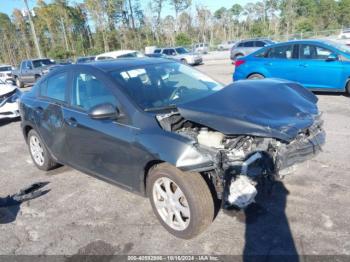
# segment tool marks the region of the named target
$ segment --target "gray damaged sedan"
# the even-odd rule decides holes
[[[214,218],[215,203],[221,202],[223,208],[245,208],[253,202],[257,192],[257,185],[266,179],[274,179],[290,173],[294,166],[315,156],[325,142],[323,124],[317,105],[317,98],[297,83],[279,80],[261,80],[239,81],[225,87],[207,76],[183,64],[162,58],[143,58],[139,59],[121,59],[114,61],[65,66],[51,72],[39,80],[32,90],[22,95],[20,102],[23,133],[34,163],[40,170],[49,170],[60,164],[68,165],[88,174],[148,197],[159,221],[169,232],[178,237],[188,239],[198,235],[210,225]]]

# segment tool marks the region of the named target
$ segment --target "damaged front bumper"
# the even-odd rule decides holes
[[[260,178],[270,179],[274,180],[276,176],[281,178],[295,170],[295,168],[298,164],[311,159],[322,151],[322,147],[325,143],[326,139],[325,131],[319,127],[312,130],[311,128],[306,132],[309,134],[300,134],[295,140],[288,144],[280,146],[275,157],[271,157],[270,162],[274,166],[269,166],[268,161],[264,162],[266,166],[262,168],[261,173],[257,176],[255,171],[257,166],[261,166],[262,161],[265,156],[260,152],[256,152],[243,162],[241,166],[241,171],[237,174],[230,174],[226,175],[225,183],[229,183],[225,187],[223,207],[234,206],[240,208],[244,208],[253,202],[257,193],[256,186]],[[257,165],[253,165],[259,161],[261,162]]]

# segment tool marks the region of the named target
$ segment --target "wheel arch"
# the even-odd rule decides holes
[[[147,183],[147,179],[150,172],[150,171],[158,165],[162,163],[166,163],[167,162],[158,159],[155,159],[148,161],[144,167],[144,171],[141,187],[141,193],[146,196],[147,196],[146,189]]]
[[[258,72],[251,72],[253,73],[249,73],[246,77],[247,79],[251,76],[255,74],[258,74],[264,77],[265,79],[266,77],[266,75],[262,73]]]
[[[28,135],[31,130],[35,128],[32,126],[33,125],[27,124],[23,126],[23,134],[24,136],[26,141],[27,141]]]

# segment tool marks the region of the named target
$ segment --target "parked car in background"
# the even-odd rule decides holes
[[[95,61],[95,56],[88,56],[84,57],[78,57],[76,61],[77,64],[86,63],[92,62]]]
[[[106,60],[110,60],[122,58],[131,58],[140,57],[144,57],[144,56],[141,52],[134,50],[120,50],[118,51],[114,51],[105,53],[98,55],[95,57],[95,61]]]
[[[145,56],[155,58],[168,58],[169,60],[169,56],[168,56],[164,54],[158,53],[153,53],[149,54],[145,54]]]
[[[209,50],[208,44],[204,43],[196,43],[198,44],[194,44],[193,47],[193,52],[198,53],[207,54]]]
[[[41,59],[23,60],[20,64],[19,69],[13,71],[13,77],[15,81],[17,86],[21,88],[25,86],[23,85],[33,84],[42,76],[46,74],[51,70],[57,66],[54,60],[49,59],[47,58],[43,58],[45,59]]]
[[[197,65],[202,63],[203,61],[202,57],[200,54],[191,52],[186,49],[187,48],[181,47],[171,47],[169,48],[159,48],[154,51],[154,53],[159,54],[163,54],[174,59],[179,61],[185,64],[193,65]]]
[[[235,61],[237,59],[243,56],[245,56],[256,51],[257,50],[263,47],[273,44],[274,42],[268,39],[253,39],[249,40],[243,40],[236,43],[235,43],[231,49],[231,55],[230,53],[231,60]]]
[[[12,71],[12,66],[10,65],[0,65],[0,80],[2,80],[2,82],[6,82],[6,80],[13,80]]]
[[[262,49],[245,57],[239,59],[235,62],[236,66],[233,78],[235,81],[243,79],[280,78],[298,82],[307,88],[320,91],[338,91],[342,92],[347,91],[350,95],[350,47],[334,42],[326,40],[302,40],[275,44]]]
[[[14,86],[13,84],[7,83],[1,80],[0,81],[0,119],[11,118],[16,118],[20,116],[19,112],[18,101],[18,100],[21,95],[21,91]]]
[[[341,39],[350,39],[350,28],[346,28],[348,29],[343,29],[339,35],[338,38]]]
[[[178,62],[160,58],[120,59],[105,62],[61,67],[43,78],[30,91],[23,94],[20,101],[21,125],[34,164],[41,170],[53,169],[58,163],[67,165],[150,198],[153,210],[162,225],[175,236],[187,239],[192,238],[204,231],[214,221],[216,205],[221,200],[223,208],[245,208],[253,202],[257,192],[256,184],[266,179],[273,180],[290,172],[297,164],[317,155],[325,141],[325,133],[322,126],[323,121],[317,107],[317,97],[297,83],[281,80],[242,81],[225,87],[202,73]],[[140,221],[144,219],[140,212]]]
[[[217,49],[220,51],[227,50],[232,50],[230,49],[234,46],[235,42],[236,41],[225,41],[221,43],[222,44],[217,45]]]

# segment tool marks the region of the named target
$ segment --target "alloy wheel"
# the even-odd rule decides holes
[[[166,177],[161,177],[156,180],[153,186],[153,197],[154,203],[158,213],[164,222],[170,227],[175,230],[180,231],[185,230],[188,226],[190,222],[190,210],[187,199],[183,192],[177,184],[172,180]]]
[[[45,161],[44,154],[44,150],[39,138],[33,135],[30,138],[29,144],[31,153],[35,162],[40,166],[43,166]]]

